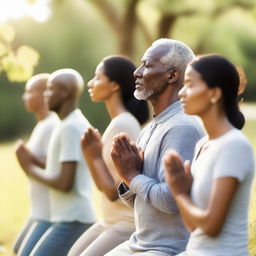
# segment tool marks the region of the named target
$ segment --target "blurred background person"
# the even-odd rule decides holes
[[[55,128],[50,139],[47,155],[46,169],[45,173],[33,163],[31,155],[25,146],[21,145],[17,150],[18,154],[22,156],[19,162],[28,175],[41,182],[49,187],[50,211],[52,225],[47,229],[35,246],[32,233],[20,255],[25,256],[30,255],[41,256],[45,255],[50,256],[66,256],[70,248],[82,233],[94,223],[96,219],[91,197],[92,189],[92,184],[90,174],[87,166],[84,160],[80,144],[80,139],[84,131],[91,125],[78,108],[79,100],[84,87],[84,83],[83,79],[79,73],[72,69],[60,69],[51,74],[48,80],[45,96],[49,109],[57,113],[61,121]]]
[[[148,119],[149,115],[148,107],[146,102],[137,100],[134,96],[135,86],[135,80],[133,73],[137,67],[126,57],[122,56],[110,56],[103,59],[98,65],[96,69],[94,78],[88,82],[88,91],[93,102],[104,102],[111,120],[102,137],[96,128],[90,128],[85,132],[81,142],[85,158],[89,165],[91,173],[95,183],[102,194],[102,207],[103,219],[95,224],[87,231],[82,236],[73,246],[68,255],[73,256],[83,255],[84,256],[101,256],[119,244],[128,239],[135,229],[133,215],[133,210],[122,203],[118,196],[117,187],[121,181],[115,169],[110,153],[111,145],[113,137],[121,132],[126,132],[131,139],[136,141],[140,133],[141,127]]]
[[[33,130],[31,135],[26,145],[30,152],[35,156],[34,163],[44,168],[45,164],[49,140],[53,129],[59,121],[58,117],[54,112],[50,112],[44,98],[43,94],[46,89],[46,86],[49,75],[45,73],[36,75],[29,79],[25,86],[25,91],[22,97],[27,111],[33,113],[37,121],[37,123]],[[33,234],[35,239],[41,236],[50,225],[50,212],[48,188],[43,184],[29,177],[31,208],[30,217],[17,238],[14,247],[14,253],[17,253],[26,235],[37,226],[37,232]],[[20,144],[25,142],[19,141]],[[17,155],[18,159],[19,155]]]
[[[208,135],[197,143],[191,171],[194,178],[190,175],[190,166],[188,162],[183,165],[180,156],[175,152],[169,153],[165,158],[166,179],[174,196],[187,228],[192,232],[185,252],[179,255],[184,255],[212,256],[216,255],[229,256],[248,256],[248,211],[250,191],[254,173],[254,159],[251,145],[241,131],[245,121],[243,114],[239,111],[238,102],[238,96],[240,80],[236,67],[227,59],[219,55],[200,56],[188,66],[185,75],[185,83],[179,94],[185,113],[200,116]]]

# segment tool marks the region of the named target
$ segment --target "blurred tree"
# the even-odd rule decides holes
[[[5,24],[0,24],[0,72],[6,72],[7,77],[10,81],[19,82],[25,81],[32,76],[34,67],[38,62],[39,58],[39,54],[35,50],[28,46],[23,45],[14,50],[12,46],[13,41],[15,36],[15,32],[12,26]]]
[[[213,23],[216,19],[232,9],[240,7],[239,8],[250,11],[255,7],[256,1],[254,0],[170,0],[86,0],[89,2],[95,7],[104,18],[115,34],[118,42],[118,52],[133,57],[136,47],[136,28],[140,31],[146,43],[149,44],[158,38],[172,37],[175,26],[180,18],[198,15],[206,15]],[[205,37],[201,37],[194,49],[195,53],[201,53],[204,49],[204,45],[207,41]],[[148,12],[155,12],[155,18],[152,19]],[[209,25],[212,24],[208,22]]]
[[[160,37],[174,38],[186,42],[196,53],[208,53],[213,52],[223,54],[240,66],[244,68],[248,81],[248,86],[246,90],[245,101],[256,100],[256,79],[254,69],[256,62],[256,32],[255,27],[256,7],[249,9],[256,0],[199,0],[90,0],[52,0],[52,15],[42,24],[29,17],[24,17],[18,20],[12,20],[8,23],[15,29],[15,38],[10,41],[11,49],[17,49],[21,44],[29,45],[40,54],[40,60],[34,69],[34,73],[51,72],[57,69],[69,67],[78,70],[85,79],[85,84],[93,76],[96,66],[103,57],[117,53],[123,53],[132,57],[135,62],[139,60],[146,48],[156,39]],[[24,88],[24,83],[13,83],[7,80],[6,73],[2,72],[0,78],[0,140],[13,138],[23,135],[32,128],[34,120],[24,109],[21,98]],[[92,124],[103,132],[109,120],[104,105],[92,103],[86,89],[81,100],[81,108]],[[0,52],[4,52],[7,44],[0,38]],[[173,22],[164,22],[170,14],[174,16]],[[134,17],[133,22],[129,24],[130,16]]]

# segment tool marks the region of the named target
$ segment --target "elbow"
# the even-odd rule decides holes
[[[72,184],[63,184],[65,183],[61,184],[59,187],[59,190],[63,191],[61,192],[66,192],[66,193],[70,192],[72,188]]]
[[[105,194],[109,200],[113,202],[117,200],[118,198],[119,200],[119,197],[116,189],[114,189],[110,191],[105,191]]]
[[[206,235],[207,235],[212,238],[217,237],[219,234],[221,230],[221,226],[217,225],[208,225],[202,228]]]

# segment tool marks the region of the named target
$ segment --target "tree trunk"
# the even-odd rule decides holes
[[[162,16],[158,24],[158,39],[161,38],[168,38],[170,33],[172,32],[172,27],[173,29],[176,19],[177,21],[178,15],[166,14]]]
[[[135,48],[135,31],[137,23],[137,19],[136,8],[139,1],[140,0],[132,0],[129,5],[123,19],[120,33],[118,36],[118,45],[119,51],[120,53],[128,56],[133,57],[134,52]]]

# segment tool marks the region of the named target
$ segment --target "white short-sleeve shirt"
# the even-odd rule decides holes
[[[78,221],[84,223],[93,223],[95,220],[95,214],[92,202],[92,180],[87,166],[83,157],[80,144],[80,140],[84,132],[90,125],[88,121],[84,116],[80,110],[76,109],[63,119],[60,123],[54,130],[49,144],[46,167],[46,171],[49,176],[58,174],[61,169],[61,163],[66,162],[73,161],[77,162],[74,183],[70,192],[64,192],[51,188],[49,189],[50,193],[51,221],[56,222],[62,221],[65,222],[69,222]]]
[[[254,159],[252,149],[248,141],[241,131],[233,129],[217,139],[210,141],[207,149],[199,154],[198,158],[193,161],[192,166],[193,182],[191,194],[192,200],[196,206],[202,209],[207,208],[212,187],[214,180],[223,177],[235,177],[239,182],[239,186],[232,201],[231,205],[223,226],[217,237],[208,237],[200,228],[196,228],[191,234],[186,251],[189,256],[247,256],[248,254],[247,248],[248,238],[248,211],[250,191],[254,173]],[[197,151],[201,147],[197,147]],[[202,144],[202,141],[197,144]],[[196,151],[195,156],[198,155]]]
[[[46,159],[46,157],[49,140],[54,127],[58,124],[59,120],[58,116],[54,113],[50,113],[45,119],[39,121],[34,128],[30,137],[27,143],[27,146],[31,153],[44,162]],[[50,220],[49,197],[48,191],[48,187],[42,183],[33,179],[29,179],[29,183],[31,203],[31,211],[30,218],[34,219],[38,219],[48,221]]]

